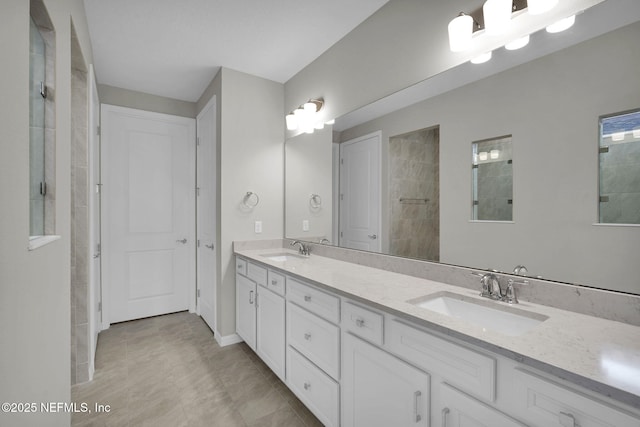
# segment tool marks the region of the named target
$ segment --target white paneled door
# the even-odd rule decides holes
[[[195,120],[186,118],[102,104],[103,192],[103,316],[112,323],[195,308]]]
[[[341,247],[371,251],[381,251],[380,206],[380,148],[381,136],[380,132],[371,134],[342,143],[340,149],[340,198],[339,202],[340,218],[340,232],[339,239]]]
[[[197,237],[198,241],[197,250],[197,276],[198,298],[198,312],[213,331],[215,331],[216,271],[216,211],[215,207],[216,199],[216,100],[214,96],[197,117],[197,133],[198,137],[197,152]]]

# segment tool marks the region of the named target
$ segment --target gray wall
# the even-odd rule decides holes
[[[283,196],[284,178],[284,148],[283,85],[223,67],[196,104],[199,112],[215,94],[218,105],[218,189],[218,271],[216,330],[223,336],[235,334],[235,271],[232,243],[237,240],[274,239],[284,236],[284,200]],[[244,210],[240,203],[248,190],[259,194],[260,203],[251,211]],[[261,234],[254,233],[254,223],[257,219],[263,222],[263,230]]]
[[[640,227],[623,227],[596,225],[598,218],[598,121],[601,115],[637,108],[640,104],[640,86],[637,72],[640,68],[640,22],[406,108],[343,132],[342,139],[346,140],[381,129],[384,146],[389,136],[436,125],[440,125],[440,179],[441,261],[455,264],[511,270],[515,265],[524,263],[532,274],[565,281],[636,293],[640,291],[634,259],[640,251]],[[514,223],[470,223],[471,177],[471,142],[508,134],[513,135],[514,178]]]
[[[0,172],[0,342],[2,346],[2,362],[0,366],[2,401],[15,402],[64,402],[70,400],[70,155],[71,126],[70,97],[71,89],[70,26],[73,19],[84,58],[92,63],[92,54],[82,0],[45,0],[56,34],[56,159],[55,232],[61,239],[33,251],[27,251],[29,232],[29,117],[28,94],[29,64],[29,2],[22,0],[4,0],[0,7],[0,55],[3,59],[2,76],[0,85],[3,101],[0,105]],[[25,426],[41,425],[56,426],[69,426],[70,413],[45,414],[39,413],[25,415],[0,413],[0,425]]]
[[[106,85],[99,84],[98,88],[100,103],[137,109],[154,112],[174,115],[183,117],[196,118],[196,103],[185,101],[154,95]]]

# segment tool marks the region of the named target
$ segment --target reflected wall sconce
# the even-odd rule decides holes
[[[455,52],[463,52],[472,48],[475,40],[481,37],[494,37],[505,33],[512,24],[512,15],[517,12],[533,15],[540,15],[552,10],[560,0],[486,0],[482,8],[470,14],[462,12],[448,24],[450,51]],[[556,22],[550,22],[545,29],[551,33],[561,32],[571,27],[575,21],[575,14]],[[525,47],[529,42],[531,36],[528,35],[509,41],[505,45],[506,50],[515,50]],[[490,51],[471,59],[472,64],[480,64],[492,59]]]
[[[285,116],[287,129],[291,131],[298,130],[298,129],[305,133],[312,134],[317,129],[319,130],[324,128],[325,123],[317,116],[324,104],[324,100],[321,98],[317,99],[312,99]],[[327,122],[327,124],[333,124],[328,122]]]
[[[315,209],[319,209],[322,205],[322,199],[320,195],[316,194],[311,194],[310,197],[309,203],[311,208]]]

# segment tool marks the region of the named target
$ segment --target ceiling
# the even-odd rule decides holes
[[[99,83],[131,90],[193,102],[197,101],[221,66],[282,83],[287,81],[385,4],[389,0],[279,0],[275,1],[255,0],[84,0],[94,57],[94,65]]]

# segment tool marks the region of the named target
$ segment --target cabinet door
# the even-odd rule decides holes
[[[249,279],[241,275],[236,274],[236,332],[255,352],[256,344],[256,311],[255,307],[256,289],[256,284]]]
[[[491,407],[486,405],[446,384],[443,383],[438,386],[437,394],[441,404],[434,407],[436,418],[439,411],[441,418],[440,423],[434,423],[446,427],[525,427],[525,425],[520,423]]]
[[[285,302],[284,298],[261,286],[258,286],[257,315],[257,353],[268,366],[284,381],[285,377]]]
[[[429,375],[411,366],[389,354],[349,334],[344,334],[343,345],[343,425],[356,427],[429,426]]]

